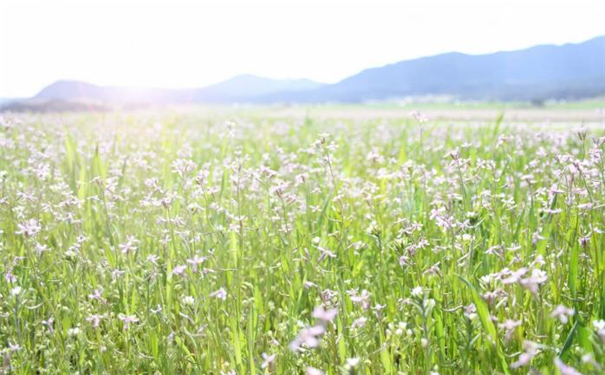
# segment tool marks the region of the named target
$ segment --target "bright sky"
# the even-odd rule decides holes
[[[362,1],[292,1],[264,2],[248,0],[239,2],[219,1],[161,2],[139,1],[24,1],[0,0],[0,96],[32,96],[43,87],[59,79],[77,79],[97,84],[151,87],[198,87],[217,82],[238,74],[249,73],[275,78],[308,78],[324,82],[335,82],[369,67],[379,66],[405,59],[452,51],[457,51],[475,54],[522,48],[538,44],[579,42],[605,33],[605,1],[601,0],[536,0],[428,1],[404,0],[388,2],[374,0]]]

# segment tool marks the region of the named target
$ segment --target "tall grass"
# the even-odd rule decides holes
[[[0,129],[0,351],[0,373],[23,374],[41,373],[282,374],[452,374],[598,373],[605,370],[605,182],[603,129],[579,130],[540,124],[518,125],[501,122],[459,125],[418,119],[367,120],[263,117],[261,113],[198,114],[167,112],[154,114],[8,116]]]

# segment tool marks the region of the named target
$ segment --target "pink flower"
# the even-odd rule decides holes
[[[551,313],[551,317],[559,319],[559,321],[563,324],[569,323],[568,322],[570,317],[574,316],[576,311],[572,308],[568,308],[562,305],[560,305],[555,308],[555,310]]]
[[[179,265],[175,267],[174,268],[172,271],[172,275],[179,275],[179,276],[183,275],[187,267],[186,265]]]
[[[324,322],[332,322],[338,313],[338,309],[336,308],[325,310],[320,306],[315,308],[312,314],[312,317],[320,320]]]
[[[520,355],[518,360],[512,364],[511,363],[511,368],[515,369],[521,367],[528,365],[536,354],[538,354],[539,344],[529,341],[523,341],[523,345],[525,352]]]
[[[195,255],[192,259],[188,259],[187,262],[188,263],[192,264],[192,269],[194,273],[197,272],[197,267],[208,259],[205,257],[200,257],[197,255]]]
[[[269,367],[274,363],[276,356],[277,355],[269,355],[265,353],[262,353],[263,361],[261,365],[261,368],[264,369]]]
[[[581,373],[574,368],[562,362],[560,358],[557,357],[554,361],[555,364],[561,373],[561,375],[582,375]]]
[[[119,318],[123,321],[124,325],[124,329],[127,330],[129,329],[131,323],[136,323],[140,320],[135,316],[134,315],[130,316],[120,315]]]
[[[360,305],[364,310],[368,310],[370,306],[370,293],[366,290],[365,289],[360,293],[362,294],[358,296],[356,291],[348,291],[351,301],[355,303]]]
[[[301,330],[299,334],[290,344],[290,349],[294,351],[298,351],[303,344],[309,348],[314,348],[319,346],[319,337],[325,333],[325,328],[321,325],[317,325],[312,327],[308,327]]]
[[[39,223],[36,219],[31,219],[29,220],[24,222],[17,225],[18,229],[15,233],[15,234],[19,235],[23,235],[27,237],[34,237],[39,233],[41,229],[41,225]]]
[[[87,321],[91,323],[93,328],[95,329],[98,328],[101,319],[104,316],[95,314],[86,318],[86,322]],[[126,329],[128,329],[127,326]]]

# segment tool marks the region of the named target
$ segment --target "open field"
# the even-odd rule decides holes
[[[510,109],[500,118],[498,108],[465,109],[425,108],[427,115],[409,115],[409,108],[352,107],[206,109],[84,114],[4,115],[0,131],[0,373],[21,374],[190,374],[545,374],[602,373],[605,369],[605,132],[602,107]]]

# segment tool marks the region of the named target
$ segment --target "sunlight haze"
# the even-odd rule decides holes
[[[539,44],[558,44],[583,41],[605,33],[605,1],[503,1],[451,2],[447,1],[351,2],[332,1],[310,2],[283,1],[252,4],[248,2],[142,2],[46,1],[42,2],[0,1],[0,96],[30,97],[45,86],[59,79],[81,80],[101,85],[153,87],[199,87],[247,73],[274,78],[307,78],[321,82],[332,83],[365,69],[417,57],[454,51],[476,54],[523,48]]]

